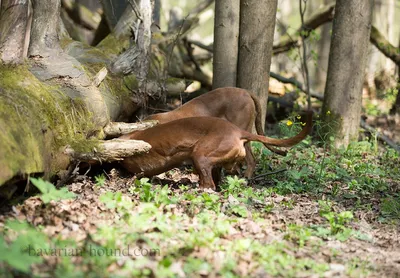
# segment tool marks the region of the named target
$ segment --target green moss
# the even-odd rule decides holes
[[[109,53],[114,55],[118,55],[127,49],[128,49],[129,45],[129,39],[127,38],[123,39],[119,38],[116,38],[113,34],[109,34],[103,41],[102,40],[98,46],[98,48],[104,51],[104,53]]]
[[[8,66],[0,65],[0,131],[0,168],[0,185],[19,172],[30,173],[49,171],[55,168],[52,164],[52,157],[56,156],[61,146],[70,145],[78,151],[91,151],[97,144],[97,139],[86,139],[87,134],[96,130],[91,116],[87,111],[82,101],[77,99],[73,100],[63,94],[57,85],[47,85],[41,82],[28,70],[27,66]]]
[[[64,49],[70,44],[76,41],[74,41],[74,40],[66,36],[65,36],[61,38],[60,41],[60,45],[62,49]]]

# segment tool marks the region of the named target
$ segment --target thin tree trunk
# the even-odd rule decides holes
[[[390,43],[395,44],[395,36],[394,38],[396,24],[395,23],[395,11],[396,9],[395,0],[388,0],[386,4],[387,6],[387,38]],[[385,68],[388,74],[392,74],[395,71],[396,67],[390,59],[386,59],[385,66]]]
[[[213,76],[213,89],[221,87],[236,87],[237,71],[237,62],[238,52],[239,32],[240,0],[217,0],[215,4],[214,36]]]
[[[335,146],[346,146],[352,141],[358,139],[358,128],[360,124],[360,119],[362,99],[362,89],[364,78],[364,71],[367,64],[367,58],[371,25],[373,5],[374,0],[355,0],[353,1],[337,0],[336,7],[329,60],[327,82],[325,90],[325,100],[323,106],[324,122],[334,126],[332,132],[335,137]]]
[[[161,0],[154,0],[153,20],[153,23],[159,27],[160,27],[161,13],[162,4]]]
[[[395,102],[392,107],[390,111],[390,114],[400,114],[400,65],[398,65],[398,71],[397,90],[397,94]],[[399,42],[398,46],[400,50],[400,36],[399,38]]]
[[[29,0],[4,0],[1,2],[0,15],[0,61],[7,63],[21,63],[25,57],[24,54],[24,50],[28,21],[28,14]]]
[[[263,125],[264,125],[267,106],[269,78],[275,24],[277,7],[277,0],[264,1],[246,0],[241,0],[240,13],[239,55],[237,85],[240,87],[251,91],[258,95],[261,104]]]
[[[315,68],[315,85],[314,89],[317,91],[323,91],[325,87],[328,65],[330,45],[332,25],[333,23],[329,22],[321,26],[321,37],[318,43],[318,55],[317,64]],[[324,0],[324,5],[330,5],[332,2],[332,0]]]

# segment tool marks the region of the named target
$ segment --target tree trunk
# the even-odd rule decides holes
[[[31,29],[30,46],[29,45],[28,55],[31,56],[43,56],[41,57],[49,56],[54,53],[48,53],[51,52],[61,52],[61,48],[59,44],[59,40],[57,32],[58,25],[59,27],[61,0],[51,0],[45,1],[35,0],[32,1],[33,7],[33,21]]]
[[[261,104],[263,125],[264,125],[267,106],[270,67],[271,61],[277,6],[277,0],[262,1],[248,0],[242,0],[240,8],[240,23],[239,46],[238,75],[237,81],[238,87],[250,90],[258,95]]]
[[[360,124],[360,119],[362,100],[362,89],[364,78],[364,72],[367,62],[367,58],[371,25],[373,5],[374,0],[356,0],[352,1],[338,0],[336,4],[335,19],[334,17],[327,81],[325,91],[325,99],[323,105],[323,110],[324,122],[334,127],[332,131],[327,131],[332,133],[335,137],[335,146],[346,146],[352,141],[358,139],[358,128]]]
[[[321,35],[320,39],[317,44],[318,50],[317,49],[318,56],[314,72],[315,76],[315,84],[314,89],[319,92],[322,92],[325,88],[327,72],[329,56],[329,52],[331,36],[332,25],[331,21],[321,26]],[[324,0],[324,5],[330,5],[332,2],[332,0]]]
[[[237,71],[238,47],[239,37],[239,32],[240,0],[217,0],[215,4],[214,36],[213,77],[213,89],[221,87],[236,87]]]
[[[397,94],[395,102],[392,106],[391,111],[390,109],[390,114],[399,114],[400,116],[400,66],[398,63],[398,70],[397,75],[398,73],[397,86]],[[399,42],[398,46],[400,50],[400,36],[399,38]]]
[[[0,61],[7,63],[21,63],[25,57],[24,53],[24,49],[26,41],[26,36],[28,21],[28,14],[29,0],[2,0],[0,7]]]
[[[161,12],[162,4],[161,0],[154,0],[153,20],[153,23],[160,28]]]
[[[60,43],[58,31],[60,19],[60,0],[51,0],[47,1],[35,0],[33,4],[33,19],[31,31],[28,62],[24,65],[12,67],[0,65],[0,137],[0,186],[17,175],[27,175],[35,173],[43,173],[54,176],[58,171],[67,168],[72,158],[64,154],[65,147],[69,146],[76,152],[92,152],[101,148],[99,139],[104,137],[103,127],[110,121],[127,120],[136,109],[141,101],[136,93],[138,86],[138,81],[135,75],[126,75],[110,74],[107,70],[123,48],[129,48],[129,36],[119,36],[118,43],[102,44],[96,49],[64,37]],[[142,50],[148,55],[148,44],[151,34],[146,33],[150,28],[147,21],[138,32],[137,45],[143,44]],[[148,66],[141,64],[137,67],[141,80],[145,79],[144,73]],[[143,19],[151,18],[151,12],[143,12]],[[127,30],[119,30],[120,34],[130,33],[130,27],[126,26]],[[26,37],[22,27],[19,31],[19,38]],[[17,35],[9,32],[4,41]],[[26,18],[20,23],[29,24]],[[117,36],[111,34],[111,40]],[[150,3],[150,0],[145,0],[143,2]]]

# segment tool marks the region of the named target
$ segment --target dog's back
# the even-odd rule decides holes
[[[225,119],[231,122],[241,128],[247,130],[250,123],[252,125],[254,121],[254,116],[255,110],[254,103],[249,92],[241,88],[229,87],[216,89],[193,99],[180,107],[172,111],[150,115],[144,120],[158,120],[160,124],[184,118],[193,117],[215,117]]]

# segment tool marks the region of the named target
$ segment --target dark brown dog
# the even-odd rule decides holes
[[[254,134],[241,129],[229,122],[220,118],[210,117],[194,117],[181,119],[152,127],[148,129],[127,134],[120,137],[122,139],[129,139],[142,140],[149,143],[152,147],[148,153],[138,155],[127,158],[121,164],[129,171],[136,174],[142,174],[146,176],[151,176],[159,174],[181,165],[184,162],[189,161],[193,162],[194,167],[199,175],[201,188],[207,188],[216,189],[215,183],[219,183],[219,167],[230,169],[238,162],[242,161],[246,155],[246,151],[244,144],[251,141],[258,141],[268,145],[282,147],[289,147],[295,145],[305,138],[311,129],[312,117],[310,112],[305,126],[300,133],[293,137],[285,139],[279,139],[271,138]]]
[[[251,132],[254,124],[258,135],[264,135],[261,118],[261,107],[259,101],[255,95],[248,91],[240,88],[230,87],[216,89],[191,100],[182,106],[172,111],[168,112],[151,115],[144,120],[158,120],[160,124],[169,122],[174,120],[191,117],[202,117],[204,116],[222,118],[232,123],[241,129]],[[248,179],[253,175],[256,164],[249,142],[245,144],[246,154],[245,160],[247,165],[245,175]],[[273,152],[283,155],[287,155],[285,151],[279,150],[268,145],[264,145]]]

